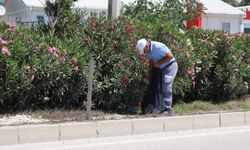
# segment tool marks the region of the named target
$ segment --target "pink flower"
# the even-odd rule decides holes
[[[65,49],[63,49],[63,54],[67,55],[67,50]]]
[[[24,35],[24,32],[19,32],[18,36],[19,35],[21,37],[25,36]]]
[[[27,65],[24,65],[25,70],[29,70],[30,68],[30,66],[26,64]]]
[[[2,50],[1,51],[3,55],[8,56],[10,55],[10,53],[7,47],[2,47]]]
[[[71,23],[71,20],[68,16],[66,19],[65,17],[64,23],[66,24]]]
[[[32,81],[34,81],[35,77],[33,74],[30,79]]]
[[[48,50],[49,53],[53,53],[53,48],[51,47],[49,47]]]
[[[6,45],[10,42],[7,41],[2,39],[0,41],[1,44]]]
[[[240,58],[243,62],[244,58],[242,55]]]
[[[131,25],[127,24],[126,27],[127,31],[130,33],[134,32],[134,31]]]
[[[61,57],[61,62],[64,64],[66,60],[64,57]]]
[[[234,69],[235,72],[239,72],[239,69],[237,68]]]
[[[118,20],[123,19],[123,17],[122,16],[118,16]]]
[[[16,26],[13,24],[9,24],[8,27],[8,31],[12,32],[15,31]]]
[[[191,78],[193,75],[193,71],[194,73],[193,69],[189,69],[188,72],[188,74]]]
[[[183,51],[180,47],[178,50],[179,54],[180,53]]]
[[[137,109],[138,108],[141,108],[141,100],[138,100],[136,104]]]
[[[118,41],[114,40],[113,39],[113,44],[116,45],[118,44]]]
[[[55,47],[49,47],[48,50],[48,52],[53,53],[55,52],[56,54],[59,50],[59,49]]]
[[[232,58],[235,62],[237,59],[237,58],[236,54],[234,54],[233,53]]]
[[[94,30],[96,27],[96,18],[94,16],[91,20],[91,25]]]
[[[128,78],[127,77],[123,77],[122,82],[125,86],[127,86],[129,82]]]
[[[226,34],[224,35],[226,39],[229,39],[230,37],[230,35],[228,34]]]
[[[11,40],[7,42],[9,43],[7,44],[12,43],[13,43],[13,40]]]
[[[53,52],[53,57],[58,58],[59,56],[57,52]]]
[[[35,73],[37,72],[37,69],[36,68],[32,68],[32,72]]]
[[[248,82],[244,82],[244,85],[246,89],[249,89],[249,86]]]
[[[40,49],[45,45],[42,44],[38,44],[40,45],[36,46],[36,49]],[[48,50],[49,52],[51,51],[49,50]]]
[[[73,68],[72,66],[72,71],[75,72],[77,72],[79,70],[78,66],[74,66]]]
[[[189,77],[191,78],[193,87],[195,87],[196,83],[196,77],[194,73],[194,70],[193,69],[189,69],[188,72]]]
[[[75,57],[71,59],[72,64],[73,63],[77,63],[78,59],[77,61],[77,57],[76,59]]]
[[[85,39],[85,42],[88,44],[90,44],[91,39],[90,38],[88,35]]]
[[[150,37],[151,37],[152,33],[151,35],[151,32],[147,31],[149,32],[146,32],[147,36]]]
[[[192,81],[193,88],[194,87],[196,86],[196,82],[194,81]]]
[[[60,50],[58,48],[54,47],[52,48],[54,53],[55,51],[56,53]]]
[[[185,55],[185,56],[187,60],[190,59],[190,55],[188,51],[187,51]]]
[[[241,36],[243,36],[245,34],[241,32],[237,32],[236,35]]]
[[[116,47],[118,43],[118,41],[114,40],[113,39],[112,49],[114,50]]]

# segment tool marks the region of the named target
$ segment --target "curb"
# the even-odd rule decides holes
[[[132,119],[117,120],[95,121],[86,122],[68,123],[52,124],[32,125],[12,126],[0,127],[0,145],[9,145],[16,144],[33,143],[55,141],[68,140],[90,138],[94,138],[114,136],[132,135],[150,133],[161,132],[176,131],[193,129],[216,128],[231,126],[250,125],[250,111],[245,112],[223,113],[210,114],[198,115],[176,116],[154,118]]]

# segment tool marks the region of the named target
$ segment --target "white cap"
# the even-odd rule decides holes
[[[147,40],[145,39],[141,39],[137,41],[137,43],[136,47],[138,50],[140,55],[144,54],[144,49],[147,44]]]

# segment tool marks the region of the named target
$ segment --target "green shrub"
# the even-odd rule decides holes
[[[50,108],[61,107],[79,107],[79,103],[84,100],[80,98],[85,96],[84,91],[86,84],[86,77],[83,72],[85,66],[81,64],[82,59],[79,57],[78,52],[73,48],[77,47],[77,43],[70,45],[69,41],[65,42],[63,40],[59,40],[55,37],[51,36],[45,36],[41,31],[26,29],[17,29],[14,31],[8,31],[7,24],[0,27],[2,32],[1,40],[7,41],[8,44],[1,44],[0,48],[5,47],[9,49],[9,55],[1,55],[1,64],[0,68],[1,72],[0,76],[1,80],[0,84],[1,84],[0,92],[1,92],[0,100],[3,111],[4,110],[41,109],[46,107]],[[84,53],[79,54],[84,56]]]
[[[130,112],[136,112],[140,111],[141,104],[147,87],[148,79],[148,69],[146,60],[141,60],[135,48],[135,44],[138,39],[144,38],[163,42],[169,47],[176,57],[179,66],[179,70],[174,83],[174,102],[189,102],[197,99],[218,102],[244,95],[249,93],[250,75],[249,76],[250,53],[249,49],[250,39],[248,35],[235,34],[229,35],[221,31],[205,31],[198,29],[193,29],[188,31],[182,30],[171,22],[163,21],[152,14],[153,23],[148,19],[143,20],[133,19],[129,17],[120,17],[114,20],[108,20],[102,15],[98,16],[93,14],[87,21],[79,20],[80,12],[67,17],[72,21],[60,24],[60,28],[56,32],[49,30],[46,26],[35,29],[16,28],[3,23],[0,24],[1,38],[0,47],[1,51],[0,58],[0,112],[29,109],[62,108],[84,108],[87,94],[88,64],[91,57],[96,61],[95,67],[93,87],[93,98],[92,100],[94,108],[109,111]]]
[[[191,39],[195,53],[194,54],[194,64],[193,68],[195,72],[195,85],[191,94],[194,99],[211,100],[215,101],[215,102],[228,100],[228,99],[237,97],[247,93],[248,88],[249,80],[247,81],[248,76],[247,72],[249,71],[248,64],[246,56],[249,50],[247,48],[247,40],[249,40],[249,36],[240,34],[227,34],[222,31],[203,31],[195,29],[194,30],[190,30],[187,34],[190,39]]]

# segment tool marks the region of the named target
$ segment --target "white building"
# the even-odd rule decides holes
[[[229,32],[230,33],[243,32],[243,20],[245,13],[237,8],[230,5],[226,3],[221,0],[195,0],[204,6],[205,7],[204,14],[201,14],[201,18],[194,23],[193,24],[199,25],[202,29],[221,30],[225,30]],[[126,3],[133,2],[136,0],[123,0]],[[164,0],[152,0],[150,1],[157,2],[161,2]]]
[[[6,14],[5,17],[7,22],[12,24],[21,23],[19,22],[26,23],[30,23],[36,21],[43,21],[47,22],[48,18],[44,11],[45,1],[46,0],[7,0],[5,3],[6,10]],[[89,16],[90,12],[93,12],[100,13],[104,12],[108,15],[108,0],[77,0],[79,1],[75,2],[73,8],[78,9],[80,9],[88,14]],[[114,6],[119,5],[120,0],[112,0]],[[115,8],[113,12],[114,15],[117,11]]]
[[[245,6],[239,7],[238,8],[246,13],[246,15],[243,21],[244,31],[246,33],[250,33],[250,4],[249,6]]]
[[[243,28],[242,21],[244,17],[245,13],[237,8],[234,7],[220,0],[196,0],[203,4],[206,9],[204,14],[202,15],[201,22],[202,22],[201,29],[208,29],[225,30],[231,33],[239,32],[243,32]],[[47,22],[48,18],[44,11],[44,6],[45,0],[8,0],[5,2],[6,12],[6,20],[8,23],[12,23],[16,24],[18,22],[31,22],[41,20]],[[108,8],[109,0],[79,0],[74,3],[74,8],[77,8],[87,12],[92,12],[94,11],[98,13],[104,12],[108,13]],[[113,7],[113,13],[119,14],[119,10],[120,2],[127,4],[137,0],[111,0],[117,7]],[[164,0],[150,0],[156,2],[161,2]]]
[[[245,13],[237,8],[234,7],[220,0],[200,0],[200,2],[204,5],[205,9],[206,7],[205,14],[202,15],[202,29],[208,29],[225,30],[231,33],[242,32],[243,32],[243,22],[242,22],[245,15]]]

